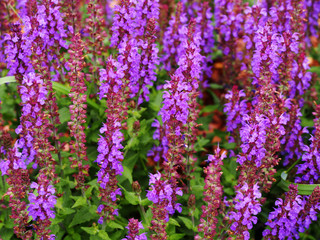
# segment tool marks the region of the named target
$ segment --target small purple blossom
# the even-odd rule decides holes
[[[250,188],[246,182],[237,192],[237,194],[234,200],[234,208],[228,214],[229,219],[233,221],[232,222],[230,229],[236,233],[242,235],[245,240],[249,240],[250,238],[249,230],[253,228],[253,224],[257,223],[258,219],[256,216],[261,210],[261,205],[259,201],[261,197],[261,193],[259,190],[258,184],[256,184]]]
[[[28,208],[29,214],[35,220],[39,220],[37,219],[43,220],[51,218],[55,218],[55,214],[53,210],[54,206],[56,203],[56,196],[54,196],[55,190],[53,186],[48,184],[45,181],[38,184],[34,182],[33,183],[32,182],[30,187],[36,190],[35,191],[34,193],[29,193],[28,200],[29,198],[30,203]]]
[[[124,240],[147,240],[147,238],[146,233],[139,234],[139,230],[144,228],[141,222],[140,222],[136,219],[132,218],[128,220],[130,221],[129,222],[127,227],[128,231],[126,238],[121,239]]]
[[[150,174],[150,178],[149,183],[151,190],[147,191],[147,198],[154,203],[158,205],[162,205],[167,211],[166,217],[166,221],[170,220],[169,219],[169,214],[173,214],[176,211],[180,212],[182,211],[181,204],[177,203],[175,203],[175,196],[178,195],[182,196],[182,190],[179,188],[174,189],[170,183],[169,184],[167,180],[162,180],[161,177],[161,173],[157,172],[159,173],[154,174]]]

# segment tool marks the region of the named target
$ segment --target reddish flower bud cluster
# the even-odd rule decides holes
[[[86,111],[87,105],[85,104],[86,100],[86,95],[84,94],[87,89],[84,80],[84,74],[82,70],[84,66],[84,57],[83,55],[84,45],[80,37],[79,33],[72,37],[69,51],[70,57],[68,64],[70,69],[68,73],[68,78],[70,82],[71,90],[69,96],[73,104],[69,107],[71,115],[71,120],[68,124],[70,131],[70,136],[75,139],[71,141],[70,144],[71,153],[76,155],[69,158],[71,162],[71,167],[78,168],[77,172],[74,176],[77,182],[77,187],[83,187],[84,181],[85,181],[84,177],[89,175],[88,174],[89,165],[83,166],[83,160],[87,161],[88,159],[86,152],[86,136],[84,131],[85,129],[84,125],[86,121]]]
[[[219,145],[214,155],[209,155],[208,158],[209,165],[203,170],[206,175],[205,182],[204,190],[205,188],[204,195],[204,201],[208,204],[201,207],[203,212],[202,211],[199,227],[198,225],[199,232],[203,232],[203,239],[214,239],[217,233],[216,230],[218,221],[217,217],[219,214],[219,209],[221,208],[222,200],[223,189],[220,180],[221,174],[222,176],[222,171],[221,167],[223,164],[222,160],[226,157],[226,151],[222,152],[220,157],[220,150]]]

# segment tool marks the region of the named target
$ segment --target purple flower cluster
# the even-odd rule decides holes
[[[243,89],[239,91],[237,87],[235,85],[225,96],[225,98],[229,100],[225,105],[224,111],[227,115],[227,124],[226,122],[227,127],[227,131],[232,132],[240,126],[241,126],[242,120],[244,115],[248,113],[246,100],[244,99],[246,95]],[[242,98],[244,100],[239,100]]]
[[[158,172],[158,173],[154,174],[150,174],[150,179],[149,181],[150,189],[147,193],[147,198],[154,203],[151,207],[154,220],[151,221],[151,225],[152,225],[150,229],[156,233],[151,236],[151,240],[162,239],[166,239],[167,235],[165,230],[166,224],[169,220],[169,214],[174,214],[175,211],[182,212],[181,204],[175,202],[178,195],[182,196],[182,190],[176,186],[174,178],[169,180],[164,180],[162,174]]]
[[[43,121],[41,111],[46,101],[48,92],[41,77],[33,72],[25,75],[22,81],[22,84],[19,88],[19,92],[21,97],[22,105],[22,112],[20,120],[20,125],[16,128],[15,132],[21,136],[17,141],[17,147],[22,150],[20,154],[20,167],[25,168],[30,163],[34,163],[33,167],[36,168],[38,164],[35,157],[37,153],[34,147],[34,137],[38,135],[37,131],[40,131]]]
[[[315,117],[314,122],[314,129],[315,127],[313,134],[310,139],[311,144],[308,146],[304,145],[304,152],[302,156],[302,159],[303,163],[298,165],[297,168],[297,174],[301,174],[301,178],[299,175],[295,180],[295,182],[304,182],[310,184],[315,184],[320,182],[320,150],[319,152],[320,146],[320,105],[316,105],[316,111],[313,113]]]
[[[259,78],[266,73],[261,72],[261,66],[263,66],[266,60],[269,64],[269,71],[271,75],[273,81],[276,82],[279,80],[279,74],[277,70],[279,66],[283,61],[280,54],[286,50],[283,36],[279,33],[273,33],[272,28],[271,30],[270,22],[267,22],[265,26],[259,26],[259,27],[253,40],[255,43],[255,50],[252,59],[252,70],[256,77]]]
[[[181,204],[177,203],[175,203],[174,199],[176,195],[178,195],[182,196],[182,190],[179,188],[173,189],[171,185],[169,184],[167,180],[162,180],[161,177],[161,173],[157,172],[159,173],[154,174],[150,174],[150,178],[149,183],[151,190],[149,190],[147,194],[147,198],[155,204],[164,205],[166,210],[167,210],[166,221],[170,220],[169,219],[169,215],[167,214],[173,214],[177,209],[178,213],[182,211]]]
[[[233,41],[238,38],[239,33],[242,29],[242,24],[244,20],[242,10],[242,1],[219,0],[215,0],[215,16],[216,26],[215,26],[218,30],[221,39],[220,39],[224,54],[227,55],[232,51],[234,51],[229,43]]]
[[[121,239],[124,240],[147,240],[146,232],[139,235],[139,230],[144,228],[141,222],[140,223],[137,219],[131,218],[129,221],[128,226],[126,228],[128,229],[128,233],[126,237],[127,238]]]
[[[228,214],[229,219],[233,221],[232,222],[230,229],[236,233],[234,234],[239,234],[246,240],[250,240],[250,234],[248,230],[252,229],[254,224],[256,224],[258,220],[256,216],[261,210],[261,205],[259,201],[261,197],[261,193],[257,184],[251,187],[246,183],[237,191],[237,194],[234,200],[234,206],[232,210]]]
[[[306,0],[304,2],[304,7],[306,8],[307,12],[307,17],[308,23],[307,21],[306,27],[309,31],[311,36],[316,37],[318,37],[319,31],[319,27],[318,20],[320,12],[320,1]],[[310,40],[309,38],[305,39],[309,42]]]
[[[137,39],[142,37],[145,33],[148,19],[154,18],[157,19],[159,18],[159,5],[158,0],[146,0],[142,1],[132,0],[121,0],[114,8],[115,15],[113,19],[113,24],[111,29],[112,33],[111,42],[111,46],[118,46],[123,41],[127,41],[131,38]]]
[[[121,134],[122,123],[125,118],[126,108],[126,97],[127,95],[125,91],[126,87],[119,69],[117,69],[118,64],[111,56],[106,63],[107,69],[100,69],[100,78],[101,84],[99,94],[101,98],[106,98],[107,107],[106,111],[107,118],[100,130],[101,135],[98,144],[98,152],[99,154],[96,161],[101,169],[98,172],[98,181],[100,185],[100,195],[102,199],[102,203],[98,208],[98,212],[103,216],[99,219],[98,223],[102,224],[104,219],[111,219],[113,216],[118,214],[116,206],[117,195],[121,195],[121,192],[117,185],[117,180],[116,176],[122,174],[123,168],[121,162],[123,158],[123,154],[120,150],[124,147],[120,144],[124,139],[122,132]]]
[[[128,0],[126,1],[121,1],[114,9],[116,12],[112,29],[111,46],[117,47],[119,50],[118,60],[119,64],[119,70],[124,73],[118,77],[125,78],[128,82],[131,93],[130,97],[134,97],[138,95],[138,104],[141,104],[144,99],[148,101],[149,90],[148,86],[152,86],[156,78],[155,71],[156,67],[159,63],[158,56],[158,49],[155,43],[157,27],[157,23],[159,16],[159,6],[158,1],[147,0],[143,1]]]
[[[54,81],[58,80],[60,74],[58,70],[61,66],[60,65],[59,56],[60,54],[58,50],[61,48],[69,48],[64,39],[67,36],[63,19],[59,9],[58,1],[54,0],[47,0],[40,4],[32,3],[37,10],[36,12],[26,11],[22,14],[22,19],[24,30],[22,41],[23,48],[25,52],[24,56],[30,57],[32,54],[34,58],[42,58],[40,63],[33,60],[32,64],[34,69],[39,70],[45,65],[50,72],[56,72],[50,77]]]
[[[184,41],[186,37],[185,32],[187,27],[187,23],[188,19],[184,10],[183,5],[180,1],[176,7],[176,12],[174,17],[173,15],[169,22],[169,25],[164,33],[163,42],[163,54],[160,60],[164,65],[164,70],[170,71],[175,67],[183,53],[182,54],[183,48],[179,45]]]
[[[56,203],[56,196],[54,195],[55,191],[54,187],[52,185],[44,184],[38,184],[34,182],[32,182],[30,186],[31,188],[35,189],[35,193],[29,193],[29,194],[28,198],[30,203],[28,208],[29,214],[34,220],[44,220],[48,218],[55,218],[55,214],[53,210],[52,209]]]
[[[155,42],[156,38],[156,28],[157,18],[152,18],[148,20],[146,29],[145,38],[144,42],[141,45],[141,56],[140,71],[139,88],[139,92],[138,104],[141,104],[143,100],[149,101],[148,93],[150,93],[149,86],[153,86],[153,82],[157,79],[155,71],[157,69],[157,65],[159,65],[159,61],[158,52],[159,50]],[[142,91],[140,95],[141,89]]]
[[[304,231],[309,228],[311,222],[317,220],[317,215],[320,211],[320,204],[319,200],[320,196],[319,191],[319,187],[312,192],[311,196],[303,196],[298,195],[297,185],[289,185],[289,191],[286,195],[284,201],[280,198],[275,202],[276,208],[274,208],[274,211],[269,214],[268,222],[265,224],[271,228],[264,230],[263,235],[266,239],[299,239],[299,233]]]
[[[123,140],[123,135],[120,131],[122,125],[118,122],[114,122],[113,124],[108,123],[104,123],[102,128],[100,129],[100,133],[108,136],[104,137],[100,136],[98,144],[98,150],[99,154],[96,161],[100,166],[101,168],[98,173],[98,180],[100,183],[101,188],[105,189],[110,179],[110,173],[107,171],[114,171],[116,175],[122,174],[123,168],[121,162],[123,158],[121,150],[124,147],[120,144]],[[116,193],[110,196],[113,201],[117,200],[116,199]]]

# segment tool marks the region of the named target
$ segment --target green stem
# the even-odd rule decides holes
[[[140,214],[143,221],[146,222],[146,213],[144,208],[141,204],[141,198],[139,194],[139,205],[141,213]]]
[[[302,159],[299,159],[293,163],[293,166],[292,164],[286,172],[289,173],[301,160]]]

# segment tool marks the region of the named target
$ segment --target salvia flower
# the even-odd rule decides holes
[[[28,194],[30,182],[30,178],[29,173],[27,169],[20,168],[17,163],[21,162],[20,158],[21,154],[17,146],[17,142],[15,145],[7,151],[6,156],[0,164],[2,173],[7,175],[7,182],[10,187],[7,191],[6,195],[10,196],[9,206],[11,209],[11,218],[14,219],[15,226],[13,228],[14,232],[18,238],[25,239],[32,239],[32,231],[26,227],[29,225],[29,216],[27,210],[27,204],[24,200]]]
[[[315,117],[314,122],[314,132],[310,139],[311,143],[309,147],[305,145],[303,150],[305,151],[302,156],[302,159],[303,163],[298,165],[297,168],[297,174],[301,175],[296,178],[295,182],[303,182],[311,184],[319,183],[320,179],[320,150],[319,152],[320,146],[320,105],[316,105],[316,111],[313,113]]]
[[[250,240],[250,235],[249,230],[253,228],[253,224],[257,223],[258,219],[256,216],[261,210],[261,205],[259,201],[261,197],[261,193],[259,189],[258,183],[250,187],[246,182],[237,192],[237,194],[234,200],[234,206],[232,210],[227,214],[232,223],[230,228],[233,233],[238,235],[238,234],[246,240]]]
[[[122,164],[123,154],[121,150],[123,147],[121,143],[124,139],[123,135],[121,131],[123,121],[126,117],[126,99],[128,96],[125,90],[127,86],[123,79],[124,75],[121,71],[120,67],[116,61],[110,57],[106,63],[107,69],[100,69],[100,78],[101,84],[99,93],[100,99],[106,97],[107,105],[106,113],[107,117],[106,121],[100,129],[101,135],[98,144],[98,156],[96,161],[101,169],[98,172],[98,181],[100,185],[100,194],[102,203],[98,208],[98,212],[101,216],[98,223],[103,224],[104,219],[108,220],[113,218],[113,216],[118,214],[116,207],[117,196],[122,194],[117,185],[117,175],[122,174],[123,169]]]
[[[185,30],[187,26],[187,22],[188,20],[185,12],[184,11],[183,5],[180,1],[177,5],[176,10],[175,16],[172,16],[169,22],[169,25],[164,33],[163,42],[163,55],[160,61],[164,63],[164,69],[170,71],[175,68],[182,54],[181,42],[186,38]]]
[[[220,150],[219,145],[214,155],[209,155],[208,158],[209,165],[204,169],[204,173],[206,174],[204,192],[204,201],[208,204],[202,206],[202,212],[199,227],[198,225],[199,232],[203,232],[204,239],[214,239],[217,232],[216,231],[218,221],[217,217],[219,214],[219,208],[222,203],[222,199],[223,189],[220,180],[221,174],[222,176],[222,171],[221,167],[223,164],[222,160],[226,157],[226,151],[222,152],[220,157]]]
[[[244,98],[247,97],[243,89],[239,91],[237,87],[235,85],[225,96],[225,98],[229,100],[228,101],[225,105],[224,111],[227,115],[227,131],[232,132],[240,126],[241,126],[242,120],[244,115],[248,113],[246,101]]]
[[[34,136],[38,136],[38,132],[40,131],[43,121],[41,112],[46,102],[48,92],[41,77],[35,73],[31,72],[25,75],[22,81],[22,84],[19,88],[19,92],[21,97],[22,103],[22,112],[20,120],[20,125],[16,128],[15,132],[20,135],[20,137],[17,142],[17,146],[22,149],[21,154],[21,161],[24,161],[25,167],[19,166],[25,168],[30,163],[34,164],[35,169],[39,163],[39,159],[35,158],[37,152],[36,152],[34,144],[35,144]],[[39,165],[43,166],[44,162]]]
[[[176,203],[176,196],[178,195],[182,196],[182,191],[179,187],[174,187],[169,180],[164,180],[162,174],[158,172],[158,173],[154,174],[150,174],[150,178],[149,182],[150,188],[147,193],[147,198],[153,202],[152,209],[153,216],[154,220],[150,221],[152,225],[150,229],[156,233],[151,235],[151,239],[166,239],[167,235],[165,229],[166,224],[169,220],[169,214],[173,215],[175,211],[182,212],[181,204]]]
[[[146,233],[139,234],[139,230],[144,228],[141,222],[140,222],[136,219],[132,218],[128,220],[130,221],[129,222],[127,227],[128,231],[126,238],[122,239],[123,240],[147,240],[147,238]]]
[[[37,180],[38,183],[32,182],[30,186],[35,191],[28,194],[28,199],[30,203],[28,206],[29,216],[33,217],[33,220],[37,222],[37,227],[35,228],[35,232],[41,239],[45,239],[54,238],[54,235],[50,235],[51,230],[47,228],[52,224],[50,219],[55,218],[55,214],[53,210],[54,206],[56,202],[55,190],[51,183],[50,179],[47,178],[45,168],[40,170],[40,175]]]
[[[28,197],[30,202],[28,210],[30,215],[34,220],[41,219],[39,220],[44,220],[47,218],[54,218],[55,216],[54,212],[52,209],[56,203],[56,196],[54,196],[55,190],[53,186],[51,185],[45,186],[47,185],[40,185],[34,182],[32,182],[30,186],[31,188],[35,189],[36,193],[29,193],[29,197]]]
[[[69,50],[70,58],[68,63],[70,68],[68,75],[69,80],[72,88],[70,92],[69,97],[71,97],[72,105],[69,107],[71,115],[71,121],[67,123],[70,129],[70,135],[75,139],[70,142],[71,152],[76,155],[69,158],[70,161],[72,162],[71,167],[78,167],[78,173],[74,175],[77,181],[77,186],[80,187],[84,184],[84,177],[88,175],[88,171],[89,165],[83,166],[83,160],[88,160],[86,152],[86,137],[84,132],[85,128],[84,124],[86,121],[86,95],[84,94],[87,88],[84,82],[84,73],[80,71],[84,68],[84,57],[83,55],[84,45],[80,37],[80,34],[77,34],[72,37],[70,46]]]
[[[280,198],[275,202],[276,208],[269,215],[268,220],[266,224],[269,228],[263,231],[263,236],[267,239],[299,239],[299,233],[304,231],[309,228],[311,222],[317,220],[317,214],[320,210],[319,197],[320,199],[319,187],[315,188],[313,192],[310,196],[304,196],[298,195],[297,185],[290,184],[289,188],[289,192],[287,192],[284,200]]]

